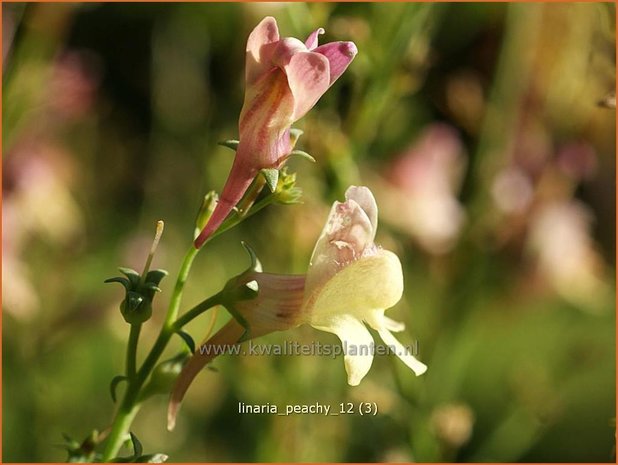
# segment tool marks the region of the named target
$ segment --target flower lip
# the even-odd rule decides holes
[[[347,41],[345,42],[339,42],[339,49],[341,53],[351,58],[355,57],[358,53],[358,50],[354,42]]]
[[[312,52],[321,54],[327,58],[330,66],[330,74],[329,76],[331,85],[340,77],[347,68],[358,52],[356,45],[352,42],[333,42],[331,43],[327,43],[312,50]]]
[[[318,44],[318,36],[324,34],[325,30],[322,28],[318,28],[318,29],[311,33],[310,35],[305,42],[305,47],[306,45],[307,49],[312,50],[316,48]]]
[[[376,330],[385,344],[394,348],[396,354],[417,376],[424,373],[427,367],[406,350],[391,333],[403,330],[405,326],[384,316],[385,310],[393,306],[401,299],[403,292],[403,275],[401,263],[395,253],[379,248],[374,242],[377,225],[378,213],[375,199],[369,188],[353,186],[346,191],[346,201],[334,203],[325,226],[316,244],[310,263],[305,291],[304,318],[314,328],[336,334],[345,346],[358,348],[374,342],[364,322]],[[344,361],[349,385],[357,385],[371,368],[373,354],[345,353]]]
[[[248,37],[246,49],[246,68],[245,72],[247,84],[252,84],[271,68],[270,57],[276,44],[279,40],[279,33],[277,24],[275,19],[269,16],[264,18],[254,29]]]

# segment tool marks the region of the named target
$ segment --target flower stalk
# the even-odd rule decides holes
[[[126,375],[129,382],[134,379],[136,374],[137,356],[137,349],[140,332],[142,324],[141,323],[137,323],[130,326],[130,330],[129,339],[127,347],[126,368]]]
[[[120,268],[123,275],[106,281],[121,283],[127,294],[120,307],[122,315],[130,326],[126,357],[126,376],[117,376],[111,383],[112,396],[115,400],[115,387],[121,381],[126,381],[126,389],[113,420],[102,456],[103,461],[121,461],[117,455],[125,440],[130,436],[134,446],[134,460],[148,456],[141,456],[141,444],[129,430],[144,400],[169,388],[168,383],[175,381],[168,416],[168,428],[172,428],[183,396],[196,374],[220,352],[211,351],[209,355],[197,357],[195,353],[187,362],[187,351],[157,364],[174,334],[178,334],[190,348],[190,352],[195,352],[193,339],[181,329],[196,317],[218,305],[224,305],[234,317],[204,343],[204,347],[230,347],[252,337],[258,337],[274,330],[284,330],[308,321],[297,310],[305,307],[306,276],[282,276],[260,272],[262,268],[251,250],[252,267],[243,274],[229,281],[224,289],[179,316],[184,291],[194,260],[204,244],[273,203],[292,204],[299,202],[301,191],[295,185],[295,173],[288,174],[284,165],[289,156],[299,155],[314,161],[310,155],[294,149],[301,131],[291,128],[292,124],[304,116],[347,68],[358,52],[353,42],[335,42],[318,46],[318,36],[325,31],[320,28],[313,32],[304,43],[294,38],[280,38],[275,18],[267,17],[250,33],[246,46],[245,97],[238,124],[240,140],[223,144],[236,150],[236,157],[220,196],[212,191],[204,197],[195,225],[194,241],[183,257],[162,326],[155,341],[143,362],[138,369],[137,352],[142,324],[152,316],[152,302],[160,282],[168,274],[163,270],[149,270],[164,227],[163,222],[158,222],[155,236],[142,273],[128,268]],[[270,191],[262,194],[266,185]]]

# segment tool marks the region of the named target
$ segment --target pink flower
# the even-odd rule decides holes
[[[452,127],[441,123],[437,123],[429,126],[422,131],[418,141],[392,164],[381,189],[376,190],[385,220],[398,227],[416,239],[423,249],[433,254],[439,255],[449,252],[456,244],[466,219],[466,214],[458,198],[458,192],[463,178],[466,161],[460,137]]]
[[[311,34],[304,44],[296,38],[280,38],[276,21],[271,17],[265,17],[249,36],[246,51],[246,85],[245,98],[239,121],[240,141],[232,168],[222,192],[217,206],[211,218],[195,241],[195,248],[201,247],[208,237],[215,232],[241,198],[255,177],[261,169],[279,168],[292,150],[289,132],[291,125],[304,116],[327,90],[343,73],[358,52],[353,42],[333,42],[318,47],[318,35],[324,33],[323,29],[318,29]]]

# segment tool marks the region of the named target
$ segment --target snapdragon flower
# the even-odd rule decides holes
[[[386,345],[394,349],[395,354],[418,376],[424,373],[427,367],[406,350],[391,332],[404,331],[404,325],[385,316],[385,310],[393,306],[401,299],[404,285],[401,263],[395,254],[381,248],[374,243],[377,226],[378,211],[374,196],[368,188],[352,186],[347,190],[345,202],[334,202],[325,226],[315,246],[306,275],[280,275],[262,272],[261,266],[255,259],[252,268],[228,282],[224,294],[228,296],[224,304],[235,317],[202,346],[229,346],[276,331],[290,329],[306,323],[317,329],[336,334],[348,350],[343,357],[349,385],[358,385],[370,369],[373,359],[371,351],[357,349],[372,346],[373,339],[366,325],[376,330]],[[221,350],[196,352],[179,377],[172,393],[168,414],[168,428],[173,428],[177,411],[186,391],[197,373],[218,354]]]
[[[276,20],[271,17],[265,17],[249,36],[246,49],[245,97],[239,120],[239,133],[240,139],[233,165],[213,214],[194,242],[198,249],[217,229],[240,200],[261,169],[280,168],[293,149],[290,137],[290,126],[304,116],[327,90],[343,73],[358,52],[353,42],[332,42],[318,47],[318,36],[325,32],[321,27],[313,32],[304,43],[295,38],[280,38]]]

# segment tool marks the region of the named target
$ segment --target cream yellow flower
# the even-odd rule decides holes
[[[365,323],[377,331],[384,343],[393,349],[395,353],[417,376],[424,373],[427,367],[410,354],[391,333],[404,330],[404,325],[385,316],[385,310],[395,305],[401,298],[403,291],[403,275],[400,261],[396,255],[375,245],[374,241],[377,227],[377,205],[369,188],[352,186],[347,190],[345,203],[335,202],[332,208],[327,222],[315,247],[307,274],[303,312],[304,320],[315,328],[336,334],[347,349],[344,359],[349,385],[358,385],[370,369],[373,359],[371,351],[361,349],[371,347],[374,341]]]
[[[346,201],[334,203],[325,226],[315,246],[306,275],[295,276],[264,273],[256,261],[251,269],[229,281],[223,293],[228,296],[223,303],[235,317],[201,347],[213,345],[228,346],[273,332],[308,324],[317,329],[333,333],[343,342],[345,367],[349,385],[358,385],[372,366],[374,341],[366,325],[376,330],[385,344],[418,376],[426,371],[427,367],[413,356],[391,333],[403,331],[404,325],[385,316],[385,310],[395,305],[401,299],[404,287],[401,263],[395,254],[374,244],[378,214],[375,198],[367,187],[352,186],[345,192]],[[173,426],[180,401],[196,374],[221,351],[197,351],[181,374],[173,391],[168,414],[168,427]]]

